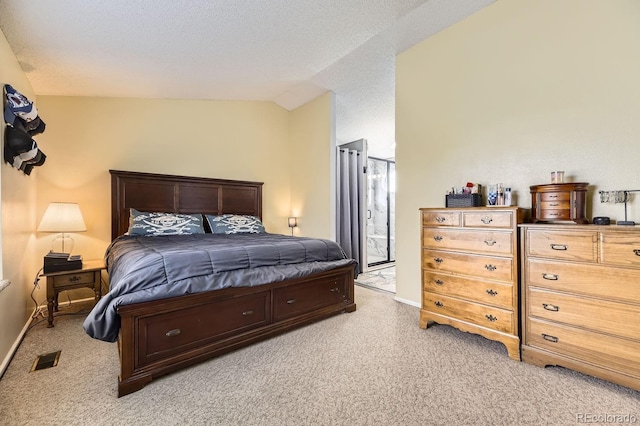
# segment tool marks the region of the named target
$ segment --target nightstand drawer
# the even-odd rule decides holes
[[[54,287],[58,288],[66,286],[71,286],[87,284],[93,283],[95,280],[95,274],[92,270],[91,272],[81,272],[73,274],[64,274],[66,275],[53,276],[53,283]]]

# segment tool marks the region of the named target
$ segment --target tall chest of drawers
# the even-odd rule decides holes
[[[420,328],[427,328],[430,321],[455,327],[463,331],[481,335],[486,338],[502,342],[506,347],[510,358],[520,360],[518,280],[518,240],[517,225],[523,221],[525,210],[515,207],[501,207],[497,208],[473,207],[456,209],[439,209],[425,208],[421,209],[422,304],[420,314]]]
[[[538,366],[557,365],[572,369],[635,389],[640,391],[640,227],[581,225],[546,225],[529,224],[521,226],[521,237],[523,262],[522,287],[522,360]]]

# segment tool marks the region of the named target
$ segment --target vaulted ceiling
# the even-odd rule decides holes
[[[119,0],[97,1],[67,0],[0,0],[0,27],[37,95],[89,96],[272,101],[291,111],[328,90],[336,93],[336,130],[339,143],[365,138],[369,141],[370,154],[384,158],[394,157],[395,110],[394,106],[395,56],[409,47],[481,9],[496,0]]]

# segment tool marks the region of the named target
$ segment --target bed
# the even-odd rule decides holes
[[[93,337],[108,341],[117,340],[120,362],[118,397],[140,390],[155,378],[228,352],[340,313],[355,311],[354,295],[355,261],[343,257],[338,260],[333,241],[268,234],[214,235],[210,234],[145,237],[126,235],[132,212],[160,212],[216,218],[228,215],[262,218],[262,183],[111,170],[112,242],[107,251],[107,264],[110,280],[110,292],[98,302],[85,321],[85,330]],[[224,251],[233,253],[245,266],[232,266],[223,255]],[[186,270],[194,277],[179,291]],[[209,270],[212,265],[227,265],[221,270]],[[275,261],[268,260],[267,252],[274,252]],[[157,276],[165,277],[163,283],[152,281]],[[125,263],[130,263],[131,270],[124,271]],[[187,264],[174,263],[188,258]],[[109,322],[103,322],[108,315],[112,317]],[[164,269],[156,272],[153,265]]]

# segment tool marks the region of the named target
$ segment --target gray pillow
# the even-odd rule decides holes
[[[211,229],[211,232],[215,234],[227,234],[250,233],[266,233],[264,226],[258,217],[249,215],[239,215],[225,214],[223,215],[205,215],[207,221]]]
[[[141,212],[132,208],[130,211],[130,224],[128,232],[129,235],[155,236],[166,235],[178,235],[203,234],[204,230],[202,218],[201,214],[183,214],[171,213],[149,212]]]

